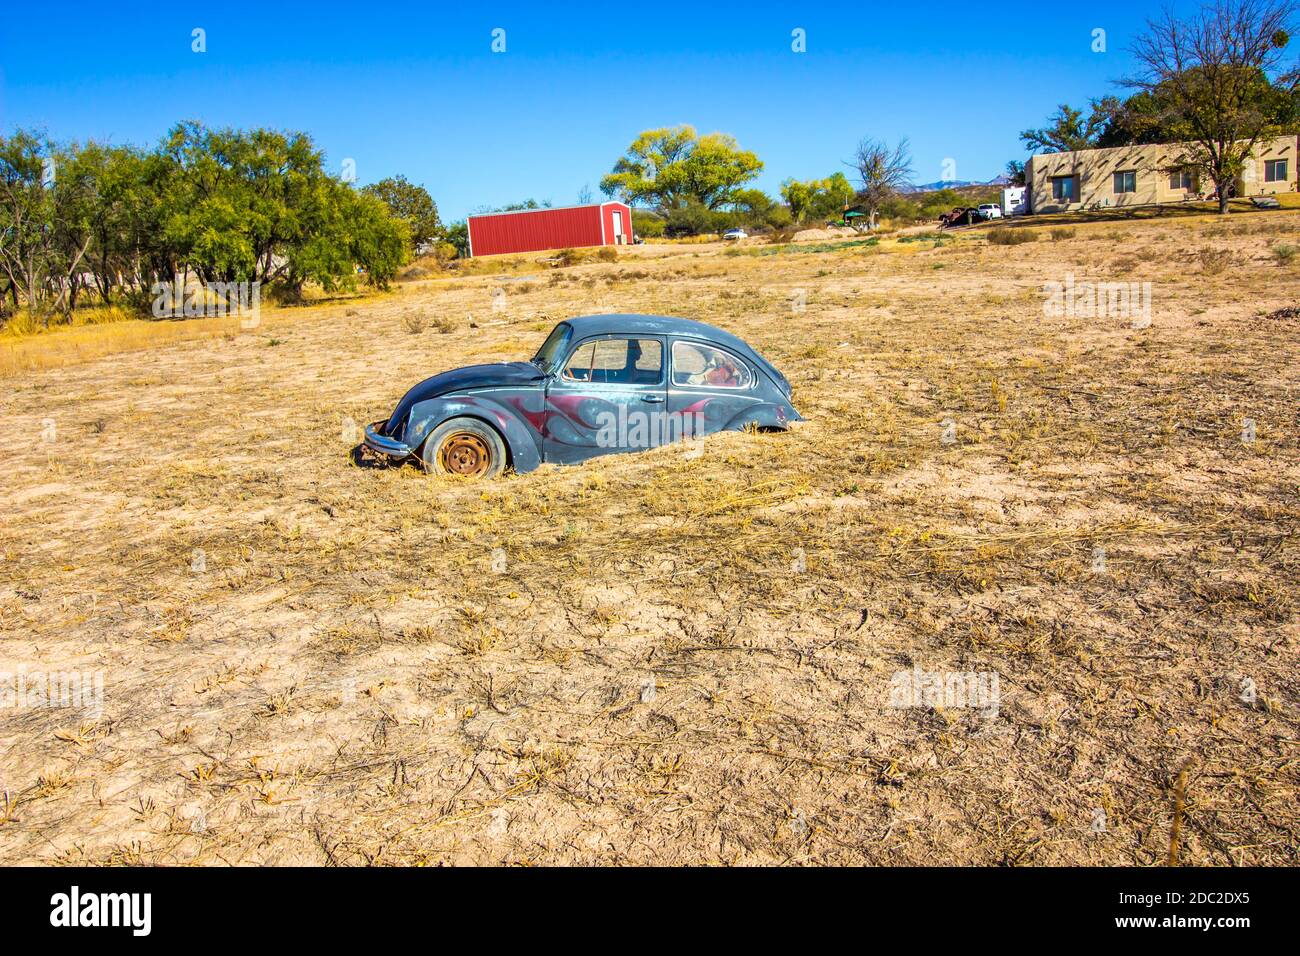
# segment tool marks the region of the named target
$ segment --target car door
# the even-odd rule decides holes
[[[758,373],[741,357],[715,344],[693,339],[675,338],[671,341],[668,398],[668,413],[681,437],[696,437],[724,429],[747,410],[762,403],[755,387]]]
[[[663,336],[611,334],[587,338],[575,344],[559,371],[548,381],[543,439],[544,460],[548,462],[572,463],[599,455],[655,447],[665,442],[666,378],[666,348]]]

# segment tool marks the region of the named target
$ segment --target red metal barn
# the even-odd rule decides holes
[[[470,256],[479,256],[596,246],[630,244],[633,240],[630,206],[621,202],[612,201],[596,204],[467,216]]]

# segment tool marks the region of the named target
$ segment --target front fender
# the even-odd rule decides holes
[[[518,473],[535,470],[541,463],[540,436],[534,437],[534,431],[512,406],[485,396],[461,395],[445,396],[416,403],[411,409],[404,437],[405,444],[417,450],[431,431],[450,418],[465,416],[479,419],[494,427],[502,436],[507,446],[513,468]]]

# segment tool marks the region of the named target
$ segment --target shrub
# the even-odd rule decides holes
[[[990,231],[987,236],[988,242],[994,245],[1014,245],[1038,241],[1038,233],[1029,228],[999,227]]]
[[[45,332],[55,328],[106,324],[135,319],[139,317],[136,311],[121,304],[84,306],[67,315],[59,313],[39,313],[24,307],[0,319],[0,333],[17,337]]]
[[[1064,227],[1051,230],[1049,234],[1053,241],[1060,241],[1074,238],[1077,230],[1073,227]]]
[[[1203,273],[1207,275],[1218,275],[1224,272],[1233,261],[1233,256],[1230,250],[1210,247],[1205,247],[1197,254]]]
[[[16,336],[30,335],[48,329],[50,320],[49,316],[39,316],[30,309],[22,308],[17,311],[8,318],[4,326],[4,331],[8,334]]]
[[[1283,265],[1289,263],[1296,255],[1298,251],[1296,247],[1284,242],[1278,242],[1272,247],[1272,252],[1278,263]]]
[[[698,235],[706,233],[721,233],[734,224],[735,217],[728,213],[709,209],[700,203],[691,203],[683,207],[671,210],[667,213],[665,225],[665,235],[676,236]]]
[[[280,279],[276,279],[262,285],[261,292],[262,300],[273,305],[294,306],[305,304],[306,300],[302,286]]]
[[[152,317],[152,306],[154,297],[149,287],[138,287],[125,290],[118,299],[122,307],[128,312],[137,317]],[[264,287],[262,295],[270,301],[267,292],[267,287]]]
[[[635,235],[645,238],[658,238],[664,236],[665,223],[662,218],[652,213],[634,210],[632,214],[632,225]]]

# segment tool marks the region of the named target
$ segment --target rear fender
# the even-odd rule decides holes
[[[749,406],[724,426],[724,430],[743,430],[747,427],[768,428],[779,430],[787,430],[791,422],[803,420],[792,407],[768,403]]]

